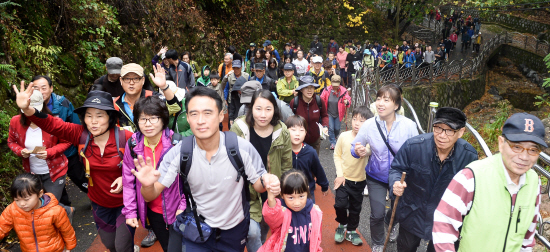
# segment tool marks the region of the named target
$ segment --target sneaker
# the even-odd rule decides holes
[[[390,234],[389,241],[390,242],[392,243],[396,241],[397,237],[399,232],[398,231],[399,223],[395,224],[391,230]]]
[[[363,241],[361,239],[359,235],[356,231],[349,231],[351,232],[346,232],[346,236],[345,239],[349,241],[354,245],[357,246],[362,245]]]
[[[372,248],[372,252],[383,252],[383,245],[374,245]]]
[[[335,149],[335,145],[333,144],[330,145],[330,150],[334,150]]]
[[[73,218],[75,212],[75,208],[73,207],[69,207],[70,211],[69,210],[68,217],[71,224],[72,224]]]
[[[134,245],[134,252],[139,252],[140,251],[140,247],[138,245]]]
[[[339,225],[336,230],[335,236],[335,240],[337,243],[341,243],[345,239],[346,227],[340,224]]]
[[[142,240],[141,246],[144,247],[150,247],[154,245],[155,241],[157,241],[157,238],[155,234],[152,229],[148,229],[148,233],[146,237]]]
[[[386,200],[387,202],[389,199],[389,191],[387,191]]]
[[[368,196],[369,195],[368,188],[369,187],[365,186],[363,193],[364,196]]]

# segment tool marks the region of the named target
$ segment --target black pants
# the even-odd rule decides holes
[[[75,155],[68,157],[68,168],[67,175],[74,184],[83,192],[87,194],[88,192],[88,187],[87,189],[88,182],[88,178],[86,178],[85,173],[85,169],[77,153]]]
[[[335,203],[334,207],[336,212],[336,221],[343,225],[347,225],[347,231],[355,231],[359,224],[361,208],[362,207],[363,197],[362,193],[366,185],[366,180],[358,182],[351,181],[346,179],[344,185],[342,185],[336,190]]]
[[[404,252],[416,252],[420,244],[421,238],[416,236],[413,234],[409,232],[402,226],[400,226],[399,229],[399,234],[397,238],[397,251]],[[427,248],[427,252],[435,252],[435,250],[432,239],[430,240]]]
[[[474,43],[473,48],[477,53],[479,53],[480,48],[480,44],[475,44]]]
[[[163,218],[163,214],[157,213],[153,211],[148,207],[147,208],[147,217],[151,228],[155,234],[164,252],[168,252],[169,232],[169,228],[167,227],[172,226],[166,224]]]

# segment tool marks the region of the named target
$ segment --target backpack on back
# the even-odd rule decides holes
[[[292,110],[295,115],[297,114],[297,110],[299,103],[299,96],[295,96],[292,101],[293,103],[293,105]],[[319,95],[315,95],[315,99],[319,109],[319,111],[320,113],[323,106],[323,104]],[[319,120],[320,123],[322,119],[320,115]]]
[[[78,152],[80,155],[80,160],[85,166],[85,175],[89,180],[89,186],[93,186],[92,179],[90,175],[90,165],[85,153],[90,141],[91,137],[91,133],[85,128],[81,135],[79,142],[78,148]],[[118,165],[121,169],[124,156],[125,147],[124,143],[127,141],[126,136],[126,130],[116,127],[114,128],[115,140],[118,154],[122,161]]]

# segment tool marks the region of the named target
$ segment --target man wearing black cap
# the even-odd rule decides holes
[[[395,221],[399,223],[399,235],[397,239],[397,251],[416,251],[422,239],[429,241],[428,251],[434,251],[432,236],[433,214],[443,194],[454,176],[468,164],[479,158],[475,149],[467,142],[461,138],[465,131],[466,117],[463,112],[455,108],[444,107],[437,110],[433,123],[433,133],[427,133],[410,138],[406,141],[395,155],[389,173],[390,194],[393,199],[397,196],[402,196],[396,211]],[[402,185],[400,181],[402,172],[406,172],[406,179]],[[389,239],[394,240],[395,236]]]
[[[241,92],[241,88],[247,80],[244,76],[240,76],[235,80],[234,84],[230,93],[230,98],[231,100],[228,107],[229,119],[230,124],[229,129],[233,122],[237,117],[239,109],[241,106],[240,98]]]
[[[231,66],[232,64],[232,69],[229,73],[222,77],[221,83],[221,87],[224,93],[224,98],[227,103],[231,103],[231,97],[230,95],[233,90],[233,87],[237,79],[242,76],[246,79],[250,79],[248,73],[242,71],[242,61],[240,60],[233,60]]]
[[[105,66],[108,74],[102,76],[94,81],[93,85],[88,92],[94,90],[98,90],[105,91],[109,93],[114,97],[121,96],[124,92],[121,83],[119,79],[123,63],[122,59],[116,57],[112,57],[107,60]]]
[[[540,119],[527,113],[517,113],[508,118],[502,129],[502,135],[498,137],[499,153],[469,164],[455,176],[447,188],[434,215],[433,240],[436,251],[455,251],[452,245],[458,239],[460,228],[460,251],[531,251],[535,245],[534,235],[537,222],[540,217],[539,209],[540,201],[540,181],[535,171],[531,169],[536,163],[543,148],[547,147],[545,140],[545,129]]]
[[[293,65],[289,63],[288,63],[284,65],[284,78],[280,78],[277,82],[277,92],[279,96],[279,100],[280,99],[288,103],[289,102],[293,99],[295,95],[297,95],[296,91],[295,90],[299,85],[298,81],[294,75]]]
[[[311,42],[310,49],[314,51],[314,55],[323,56],[323,45],[319,41],[318,35],[316,35],[313,37],[313,41]]]
[[[246,52],[244,62],[245,60],[245,71],[249,71],[250,70],[250,66],[251,60],[256,54],[256,44],[254,43],[250,43],[250,50],[249,48]]]
[[[265,75],[265,70],[266,66],[264,62],[260,62],[262,63],[256,63],[255,66],[254,72],[254,76],[250,77],[249,80],[253,80],[258,81],[261,83],[263,89],[266,89],[276,93],[277,92],[276,87],[275,80],[272,79]]]
[[[291,58],[292,60],[293,56],[293,51],[291,47],[291,44],[290,43],[286,43],[285,45],[285,49],[283,53],[284,58]]]

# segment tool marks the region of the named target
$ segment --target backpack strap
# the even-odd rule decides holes
[[[81,135],[79,142],[78,148],[78,152],[80,156],[80,161],[84,164],[85,168],[85,175],[88,179],[88,184],[89,186],[93,186],[92,177],[91,179],[90,172],[90,165],[85,153],[91,137],[91,133],[85,129],[84,129]]]
[[[180,185],[180,195],[182,192],[185,196],[187,201],[187,209],[193,213],[198,232],[201,239],[203,241],[208,238],[203,236],[201,225],[200,223],[205,220],[198,215],[196,208],[196,204],[192,196],[189,184],[187,178],[191,167],[194,144],[194,136],[184,137],[181,141],[180,158],[180,169],[179,173],[181,182]]]
[[[323,104],[319,95],[315,95],[315,99],[319,109],[319,123],[322,123],[322,120],[321,111],[323,107]]]
[[[238,143],[238,139],[236,133],[230,131],[226,131],[228,132],[224,132],[225,138],[225,144],[227,152],[229,159],[237,171],[237,177],[236,182],[240,182],[239,181],[242,176],[244,180],[243,187],[243,191],[245,191],[245,196],[247,201],[250,201],[250,192],[248,188],[248,178],[245,171],[244,166],[239,150]]]
[[[297,115],[297,110],[299,102],[298,97],[300,96],[295,96],[292,101],[293,102],[293,106],[292,109],[295,115],[296,113]]]

